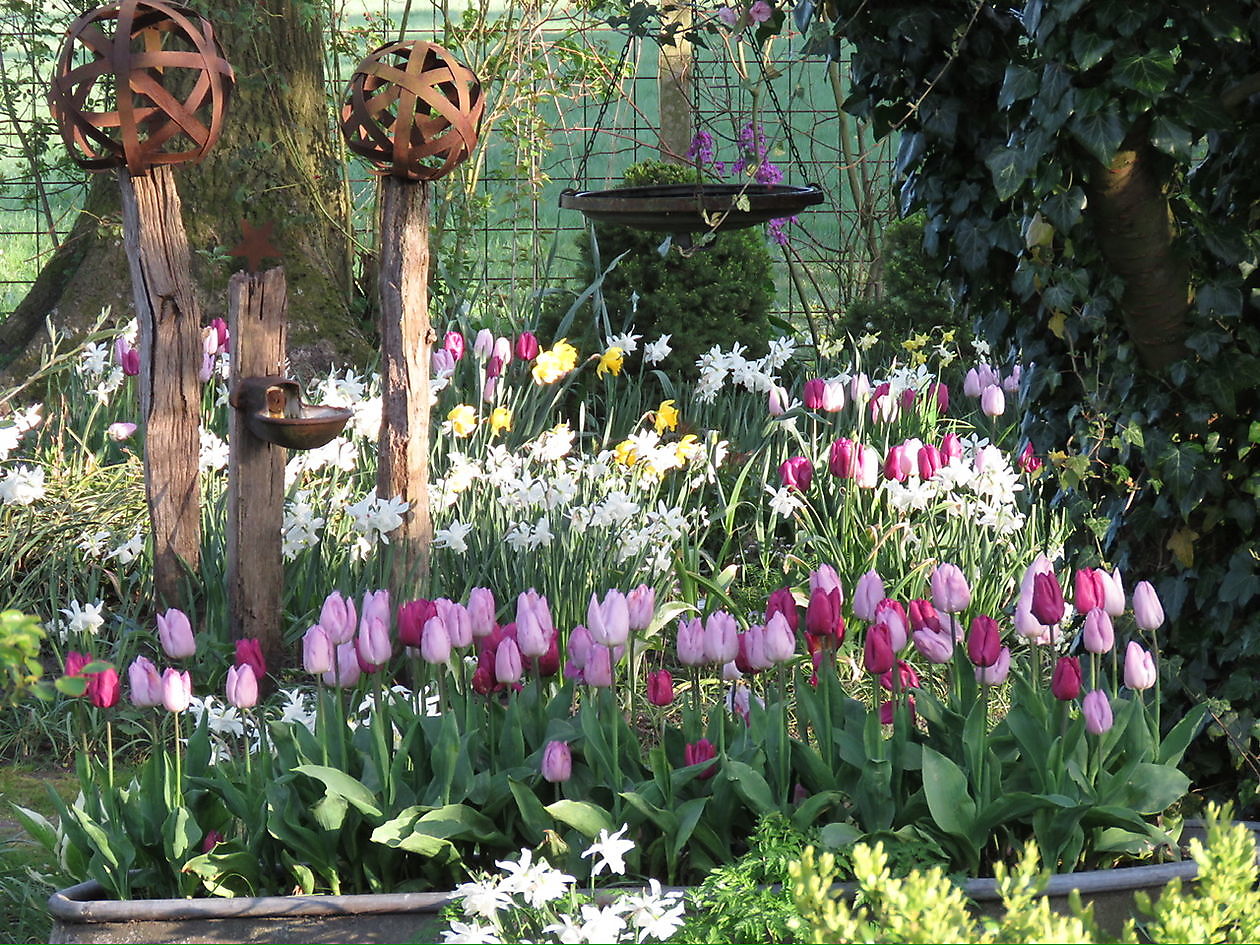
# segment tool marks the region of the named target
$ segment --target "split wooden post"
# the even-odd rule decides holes
[[[693,76],[694,55],[692,43],[684,37],[693,24],[691,7],[680,5],[669,14],[663,25],[672,29],[673,45],[660,44],[658,55],[659,151],[661,161],[678,164],[690,164],[687,154],[691,147],[694,133]]]
[[[185,570],[196,572],[200,561],[200,488],[199,471],[202,345],[200,312],[192,290],[189,247],[182,223],[181,204],[170,165],[157,165],[138,175],[119,168],[124,241],[130,269],[138,328],[141,371],[139,378],[141,414],[145,428],[144,451],[145,483],[154,548],[154,587],[157,600],[168,606],[191,607],[184,585]]]
[[[432,533],[428,485],[428,458],[430,407],[429,375],[433,336],[428,307],[429,235],[429,186],[427,181],[411,181],[385,175],[381,180],[380,205],[381,254],[379,280],[382,356],[382,424],[379,444],[378,495],[383,498],[399,497],[409,503],[409,511],[396,535],[393,581],[396,594],[406,586],[426,587],[429,576]]]
[[[281,615],[283,587],[282,537],[286,449],[253,436],[246,428],[243,410],[230,410],[229,415],[229,465],[227,547],[227,571],[230,629],[233,639],[257,638],[269,664],[282,663]],[[287,285],[283,268],[275,267],[262,273],[238,272],[229,281],[229,334],[232,346],[229,390],[237,392],[243,379],[282,375],[285,360],[287,312]]]

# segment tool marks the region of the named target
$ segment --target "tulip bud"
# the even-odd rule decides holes
[[[925,659],[934,664],[944,664],[952,661],[954,650],[954,643],[949,634],[939,631],[925,628],[913,631],[912,637],[915,648]]]
[[[1081,613],[1087,613],[1095,608],[1102,607],[1105,599],[1105,583],[1099,570],[1087,568],[1076,570],[1074,577],[1074,608]]]
[[[840,594],[838,589],[827,591],[820,587],[812,591],[806,611],[805,628],[807,634],[819,641],[828,641],[835,640],[837,645],[843,640],[844,624]]]
[[[75,651],[70,651],[65,655],[64,662],[64,674],[71,677],[82,676],[84,667],[89,664],[92,660],[89,655]]]
[[[779,467],[781,485],[799,492],[807,492],[812,481],[813,471],[812,463],[808,458],[801,456],[787,458]]]
[[[111,666],[105,669],[90,675],[87,682],[86,693],[91,703],[98,708],[111,708],[118,703],[120,688],[119,677],[115,668]]]
[[[173,668],[167,668],[164,672],[162,678],[162,703],[167,710],[174,713],[182,712],[188,708],[191,700],[191,680],[188,671],[178,671]]]
[[[822,379],[815,378],[805,382],[802,397],[803,406],[808,410],[816,411],[822,408],[824,399],[825,383]]]
[[[423,660],[432,665],[448,664],[451,659],[452,644],[446,622],[441,616],[435,615],[426,622],[421,639],[420,653]]]
[[[1096,735],[1103,734],[1113,726],[1113,714],[1107,693],[1102,690],[1093,690],[1085,695],[1082,706],[1082,713],[1084,717],[1086,730],[1089,734]]]
[[[938,610],[948,613],[958,613],[966,609],[971,601],[971,591],[968,583],[960,568],[950,563],[944,563],[937,566],[932,573],[930,580],[933,603]]]
[[[840,438],[831,445],[829,456],[829,470],[832,475],[841,478],[851,479],[856,477],[858,461],[860,457],[860,446],[849,438]]]
[[[331,671],[333,667],[333,651],[334,645],[320,624],[310,627],[303,637],[303,666],[306,672],[313,674],[323,674]]]
[[[963,391],[965,396],[972,397],[979,397],[982,390],[980,375],[977,369],[973,367],[969,369],[964,378]]]
[[[707,662],[720,665],[734,660],[738,653],[737,625],[734,617],[723,611],[715,611],[709,615],[705,622],[704,633],[704,651]]]
[[[768,412],[771,417],[780,417],[786,412],[788,400],[786,392],[777,385],[771,384],[768,392],[767,401],[767,408]]]
[[[613,682],[613,652],[611,648],[594,642],[588,652],[585,667],[583,671],[585,682],[592,687],[610,687]]]
[[[791,632],[794,633],[799,625],[799,611],[793,594],[790,588],[784,587],[771,592],[768,598],[765,613],[767,624],[777,614],[783,616]]]
[[[1004,683],[1009,675],[1011,659],[1011,654],[1008,647],[1002,646],[996,659],[992,665],[987,667],[976,666],[975,675],[977,682],[983,685],[995,686]]]
[[[216,830],[210,829],[205,835],[202,845],[202,853],[209,853],[213,851],[216,846],[224,840],[222,833]]]
[[[702,665],[705,661],[705,649],[704,626],[699,618],[688,619],[679,619],[677,642],[677,654],[679,662],[685,666],[695,666]]]
[[[1065,604],[1061,587],[1056,575],[1052,572],[1037,573],[1034,578],[1030,610],[1032,614],[1042,625],[1052,627],[1058,625],[1063,619]]]
[[[463,358],[465,351],[465,340],[462,334],[456,330],[450,330],[446,332],[443,343],[443,347],[452,357],[457,362]]]
[[[1069,656],[1059,658],[1054,669],[1051,682],[1051,691],[1055,698],[1062,701],[1070,701],[1076,699],[1080,694],[1082,683],[1082,675],[1078,658]]]
[[[880,462],[878,453],[872,446],[861,446],[857,471],[855,477],[855,483],[860,488],[873,489],[879,485]]]
[[[870,417],[872,422],[892,423],[899,414],[899,405],[891,394],[891,386],[887,381],[875,388],[871,395],[869,402]]]
[[[867,672],[873,675],[879,675],[890,670],[894,664],[894,653],[890,638],[888,627],[883,624],[876,623],[869,628],[865,636],[863,652],[863,665]]]
[[[939,382],[933,382],[929,388],[929,395],[935,399],[937,405],[938,413],[943,415],[947,413],[950,401],[949,394],[949,389],[946,384]]]
[[[1114,618],[1122,615],[1125,610],[1125,595],[1121,573],[1118,568],[1111,575],[1099,568],[1098,573],[1101,577],[1104,588],[1104,608],[1110,616]]]
[[[795,653],[796,641],[795,634],[784,614],[776,611],[768,620],[764,629],[764,646],[767,659],[773,663],[783,663],[791,659]]]
[[[837,378],[825,381],[821,406],[825,412],[834,413],[844,409],[846,398],[846,391],[844,383]]]
[[[437,616],[441,617],[446,630],[451,648],[461,648],[470,646],[473,639],[470,618],[467,608],[460,604],[445,598],[438,598],[434,603]]]
[[[358,619],[355,605],[352,599],[343,598],[339,592],[333,591],[324,601],[318,623],[334,645],[341,645],[353,639],[357,627]]]
[[[545,746],[541,762],[541,772],[543,779],[551,783],[562,783],[570,780],[572,768],[571,752],[567,743],[562,741],[554,740],[548,742]]]
[[[903,482],[908,478],[910,471],[910,465],[907,459],[904,445],[897,445],[889,449],[883,464],[883,473],[886,479]]]
[[[482,587],[474,587],[469,593],[469,599],[467,607],[471,632],[474,637],[479,639],[488,636],[494,629],[496,625],[495,616],[497,610],[493,593],[490,589]]]
[[[536,337],[532,332],[524,331],[518,337],[515,349],[515,354],[518,359],[525,361],[532,361],[537,358],[540,351],[540,346]]]
[[[871,386],[868,376],[864,373],[860,373],[851,378],[849,384],[849,397],[850,401],[856,404],[864,404],[869,400],[871,393]]]
[[[874,621],[883,625],[888,628],[890,642],[895,652],[902,650],[909,640],[909,629],[905,610],[899,602],[889,599],[884,599],[876,606]]]
[[[919,449],[916,456],[916,463],[920,479],[926,481],[931,479],[936,474],[943,464],[943,457],[939,449],[935,446],[928,444]]]
[[[715,746],[707,739],[702,738],[695,742],[684,745],[684,763],[688,766],[702,764],[715,758],[717,754]],[[718,771],[718,765],[715,763],[697,776],[701,779],[709,779]]]
[[[1095,607],[1086,614],[1082,636],[1084,648],[1090,653],[1099,654],[1109,652],[1114,644],[1114,635],[1112,622],[1110,616],[1100,607]]]
[[[944,436],[941,441],[940,450],[945,464],[947,465],[954,462],[962,457],[963,449],[961,439],[957,434],[949,433]]]
[[[1153,631],[1163,624],[1165,616],[1159,597],[1153,586],[1147,581],[1141,581],[1135,587],[1133,593],[1133,606],[1135,620],[1139,628],[1148,631]]]
[[[385,623],[375,616],[368,616],[365,607],[365,614],[360,623],[360,629],[357,641],[357,651],[366,663],[378,668],[388,662],[392,654],[392,644]]]
[[[473,348],[473,354],[478,360],[485,361],[490,357],[493,351],[495,341],[493,333],[489,328],[481,328],[475,337]]]
[[[1136,641],[1130,641],[1126,650],[1124,672],[1124,681],[1126,686],[1135,691],[1141,691],[1151,688],[1157,680],[1157,673],[1152,654],[1139,645]]]
[[[519,607],[516,623],[516,642],[523,660],[533,659],[546,653],[549,647],[549,639],[532,607]],[[592,594],[592,603],[598,616],[599,609]],[[598,641],[600,636],[593,633]]]
[[[498,645],[495,657],[495,678],[498,683],[505,685],[516,684],[522,677],[522,661],[521,654],[515,641],[509,638],[504,638]]]
[[[876,606],[886,597],[883,580],[876,571],[872,569],[867,572],[859,579],[855,588],[852,605],[854,614],[861,619],[869,621],[874,619]]]
[[[258,698],[258,680],[250,663],[244,663],[238,666],[230,667],[227,674],[226,687],[226,698],[229,703],[238,708],[245,709],[250,708],[257,704]]]
[[[1016,364],[1009,375],[1001,381],[1001,387],[1007,393],[1018,393],[1022,378],[1022,365]]]
[[[359,617],[359,628],[361,632],[372,621],[379,621],[387,634],[391,625],[392,617],[389,592],[386,588],[374,591],[365,591]]]
[[[821,589],[829,592],[835,589],[840,595],[840,602],[843,603],[843,591],[838,573],[834,567],[828,564],[821,564],[818,568],[810,572],[809,585],[811,593],[816,590]]]
[[[1004,393],[998,385],[989,385],[982,391],[980,400],[981,410],[986,416],[993,417],[1001,416],[1005,411],[1006,407]]]
[[[167,656],[172,659],[181,659],[193,656],[196,651],[196,644],[188,617],[182,611],[172,608],[157,616],[157,621],[160,643]]]
[[[500,367],[500,371],[505,368],[513,359],[513,346],[511,340],[505,337],[500,336],[495,339],[492,355],[492,360],[498,360]]]
[[[645,584],[641,584],[626,594],[626,602],[630,630],[637,631],[646,630],[651,624],[655,614],[655,589]]]
[[[927,629],[940,632],[944,629],[939,615],[931,602],[923,599],[915,599],[910,601],[908,611],[908,622],[911,629],[916,630]]]
[[[972,663],[979,667],[990,667],[994,665],[1000,653],[1001,645],[1001,633],[996,621],[986,615],[979,615],[972,619],[967,639],[967,652]]]
[[[346,688],[356,685],[360,678],[362,673],[359,656],[354,636],[349,641],[335,646],[334,653],[333,667],[322,675],[323,682],[327,685]]]
[[[132,704],[138,707],[151,707],[163,703],[163,681],[154,664],[146,657],[140,656],[133,661],[128,670]]]
[[[911,388],[907,388],[901,392],[897,399],[897,403],[900,411],[906,411],[911,409],[917,397],[917,391]]]
[[[236,640],[235,647],[235,665],[248,664],[253,670],[256,682],[261,680],[266,674],[266,663],[263,655],[260,640],[252,638]]]
[[[424,627],[428,620],[438,612],[434,601],[421,598],[401,605],[397,611],[397,628],[399,642],[407,647],[420,648]]]
[[[661,707],[671,705],[674,700],[674,693],[672,676],[668,671],[663,669],[658,671],[648,673],[647,680],[647,697],[650,704]]]

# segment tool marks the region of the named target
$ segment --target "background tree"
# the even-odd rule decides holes
[[[939,258],[961,301],[1001,350],[1035,363],[1023,391],[1039,406],[1029,435],[1053,459],[1067,501],[1094,541],[1093,555],[1139,574],[1162,574],[1169,684],[1184,700],[1215,696],[1224,724],[1245,744],[1260,703],[1260,526],[1256,514],[1260,489],[1260,326],[1257,322],[1257,214],[1260,204],[1260,8],[1246,0],[1191,4],[1113,0],[1033,0],[997,5],[971,0],[919,0],[879,3],[831,0],[826,30],[851,45],[854,91],[845,108],[901,134],[902,210],[926,212],[925,247]],[[1200,750],[1201,778],[1227,772],[1222,750],[1212,759]]]
[[[236,75],[236,86],[221,139],[204,163],[180,170],[178,178],[199,296],[207,317],[224,314],[226,278],[242,263],[223,254],[241,239],[241,219],[275,222],[274,245],[285,268],[292,314],[290,345],[311,366],[366,349],[363,324],[351,311],[353,279],[348,197],[338,131],[331,126],[325,70],[325,35],[321,5],[310,0],[197,0],[188,4],[210,19]],[[95,175],[72,231],[43,268],[30,292],[0,329],[0,360],[15,356],[35,337],[47,315],[55,310],[59,326],[86,327],[105,304],[122,313],[130,309],[130,288],[121,244],[117,189],[111,174]]]

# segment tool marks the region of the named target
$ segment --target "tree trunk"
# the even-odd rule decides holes
[[[661,160],[668,163],[686,164],[690,161],[686,156],[691,146],[694,133],[693,100],[693,45],[682,36],[692,24],[691,9],[681,5],[670,14],[667,25],[675,28],[673,45],[661,44],[658,54],[659,135],[659,151]]]
[[[226,316],[228,279],[240,260],[222,256],[242,238],[240,220],[275,221],[274,244],[279,248],[289,281],[290,337],[295,363],[308,370],[321,369],[334,360],[360,359],[369,352],[370,327],[349,313],[353,285],[348,196],[342,184],[340,137],[329,116],[323,63],[324,25],[314,6],[285,0],[199,0],[193,5],[210,18],[237,79],[221,139],[203,163],[175,170],[193,256],[197,296],[205,317]],[[121,316],[129,310],[129,293],[116,274],[127,270],[121,243],[116,189],[111,180],[93,180],[86,207],[71,235],[47,263],[28,297],[0,328],[0,341],[23,346],[36,336],[46,316],[55,310],[57,327],[73,332],[87,328],[106,304]],[[23,369],[24,361],[9,368],[14,374]]]
[[[1089,210],[1101,251],[1110,268],[1125,281],[1121,305],[1125,325],[1145,366],[1157,371],[1186,355],[1184,343],[1187,316],[1191,302],[1189,273],[1184,261],[1173,249],[1174,227],[1164,184],[1153,166],[1155,157],[1144,135],[1135,133],[1128,137],[1108,167],[1100,165],[1088,184]]]

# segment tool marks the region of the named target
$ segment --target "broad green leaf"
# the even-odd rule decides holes
[[[954,762],[930,747],[923,746],[923,785],[929,809],[937,826],[946,833],[979,846],[987,838],[974,836],[976,817],[976,806],[968,791],[966,775]]]
[[[1071,135],[1103,165],[1109,165],[1123,141],[1126,126],[1118,112],[1113,106],[1101,111],[1079,113],[1070,119],[1067,126]]]
[[[1083,69],[1089,69],[1098,64],[1110,51],[1114,45],[1114,39],[1104,34],[1095,33],[1088,28],[1073,30],[1071,41],[1072,55],[1078,65]]]
[[[536,844],[541,843],[544,838],[545,831],[553,828],[554,822],[528,785],[508,777],[508,786],[515,800],[531,843]]]
[[[1208,711],[1207,704],[1199,704],[1190,709],[1185,715],[1169,732],[1160,745],[1158,753],[1158,761],[1163,765],[1178,765],[1192,740],[1200,731]]]
[[[1154,764],[1139,764],[1131,782],[1131,791],[1127,799],[1129,808],[1141,814],[1160,814],[1177,801],[1184,797],[1190,786],[1190,781],[1183,773],[1170,765]]]
[[[1193,140],[1190,130],[1166,116],[1159,116],[1152,120],[1150,130],[1151,143],[1157,149],[1179,161],[1189,160],[1192,156]]]
[[[375,818],[383,815],[377,804],[376,796],[361,782],[340,770],[320,765],[305,764],[297,766],[294,771],[321,782],[324,786],[327,793],[342,797],[362,813]]]
[[[621,796],[633,807],[641,813],[668,837],[676,831],[678,824],[677,816],[673,813],[650,803],[641,794],[634,792],[624,792]]]
[[[703,813],[708,800],[707,796],[692,799],[678,806],[675,812],[677,823],[677,829],[670,843],[671,857],[676,857],[689,842]]]
[[[613,831],[612,817],[602,808],[590,802],[562,799],[544,807],[546,812],[556,820],[573,828],[588,838],[594,838],[602,830]]]
[[[738,793],[760,817],[777,812],[779,808],[774,802],[771,790],[763,775],[745,763],[727,758],[722,765],[722,770],[725,777],[734,784]]]
[[[989,153],[984,160],[991,173],[998,200],[1007,201],[1016,194],[1029,176],[1026,159],[1022,149],[1001,147]]]
[[[225,852],[211,852],[198,855],[184,864],[183,871],[194,875],[201,879],[203,887],[209,895],[229,898],[254,894],[260,885],[259,859],[256,855],[246,850],[236,849]]]
[[[312,807],[312,813],[316,822],[322,829],[332,831],[340,831],[343,825],[349,809],[349,804],[345,798],[335,794],[327,794]]]
[[[1167,88],[1175,80],[1175,64],[1170,56],[1151,54],[1147,55],[1127,57],[1120,59],[1111,74],[1118,83],[1148,97],[1154,97]]]
[[[1031,97],[1037,93],[1040,87],[1040,82],[1037,73],[1023,66],[1013,64],[1007,66],[998,98],[998,108],[1004,111],[1008,109],[1017,101]]]

